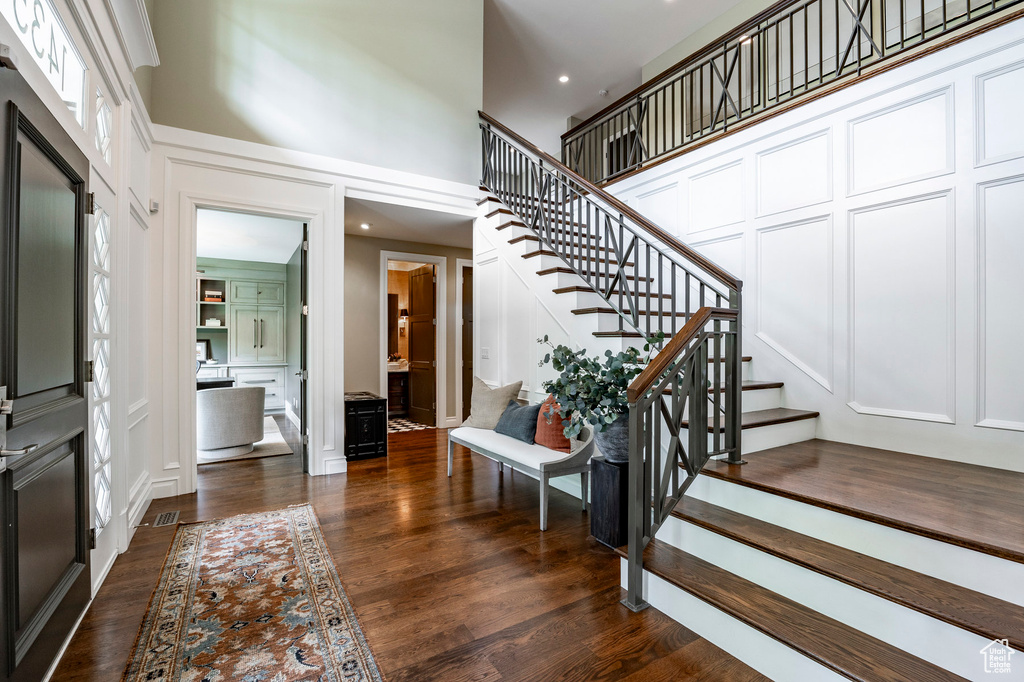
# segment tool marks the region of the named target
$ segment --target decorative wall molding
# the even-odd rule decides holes
[[[764,217],[830,202],[833,198],[833,156],[832,129],[829,127],[797,138],[771,148],[756,153],[756,213],[758,217]],[[779,188],[766,188],[766,181],[769,177],[797,188],[804,189],[808,183],[820,178],[823,182],[822,195],[812,196],[801,202],[784,203],[780,205],[772,205],[767,199]],[[798,157],[793,159],[795,168],[767,169],[766,164],[768,158],[781,156],[788,153],[795,154],[801,146],[807,146],[822,139],[825,145],[824,156],[819,167],[815,169],[809,159]],[[801,171],[801,165],[807,165],[808,176],[794,177],[794,172]]]
[[[955,128],[953,86],[949,85],[942,88],[884,108],[849,121],[847,125],[847,195],[852,196],[903,185],[955,172]],[[943,112],[942,126],[945,133],[941,137],[946,149],[942,159],[929,159],[925,156],[933,151],[936,140],[922,137],[915,139],[915,135],[927,135],[929,122],[927,104],[939,104]],[[875,155],[882,152],[891,154],[892,158],[876,164],[865,175],[873,178],[861,184],[857,182],[859,162],[867,165],[867,158],[858,158],[858,135],[862,140],[873,136],[879,148],[874,150]],[[901,164],[908,167],[903,176],[895,174],[885,179],[885,173],[899,168]],[[920,143],[916,149],[900,149],[896,145],[910,142]],[[867,157],[872,151],[860,150]],[[926,166],[929,160],[933,162],[933,167]],[[900,124],[904,126],[902,130],[897,129]],[[876,180],[880,174],[884,179]]]
[[[979,167],[1024,157],[1024,134],[1017,111],[1010,113],[1006,110],[1013,107],[1012,101],[1015,95],[1024,90],[1024,59],[992,71],[976,76],[974,87],[975,166]],[[986,98],[988,94],[988,83],[1001,79],[1010,81],[999,100],[1011,100],[1011,102],[999,102],[1002,106],[997,107],[996,121],[988,121]],[[995,129],[990,137],[994,138],[998,134],[1011,137],[1008,150],[990,157],[987,153],[987,147],[990,140],[989,129],[990,122]]]
[[[744,159],[739,159],[697,174],[689,178],[688,184],[689,204],[688,219],[685,232],[690,235],[718,228],[739,224],[745,220]],[[724,210],[720,218],[713,218],[714,212]]]

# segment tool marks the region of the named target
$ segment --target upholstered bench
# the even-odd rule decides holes
[[[475,453],[497,461],[500,471],[505,464],[537,478],[540,484],[540,528],[543,532],[547,528],[548,482],[550,478],[578,473],[581,477],[583,509],[587,509],[588,474],[590,470],[589,460],[594,453],[593,431],[587,426],[580,434],[579,443],[572,453],[556,451],[540,445],[527,443],[488,429],[461,427],[449,430],[448,457],[448,477],[452,475],[454,444],[463,445]]]

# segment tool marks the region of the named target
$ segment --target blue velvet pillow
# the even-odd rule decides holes
[[[521,406],[513,399],[508,404],[495,426],[495,432],[515,438],[529,444],[534,444],[539,413],[541,408],[541,404]]]

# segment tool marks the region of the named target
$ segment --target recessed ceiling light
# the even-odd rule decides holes
[[[363,223],[359,226],[363,229],[366,230],[370,229],[371,225],[372,224],[367,223]]]
[[[569,77],[567,75],[562,75],[558,80],[562,83],[566,83],[569,81]]]

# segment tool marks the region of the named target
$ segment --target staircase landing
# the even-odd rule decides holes
[[[890,451],[816,439],[743,455],[748,464],[740,466],[711,461],[705,468],[704,475],[741,485],[1020,563],[1024,563],[1024,474]]]

